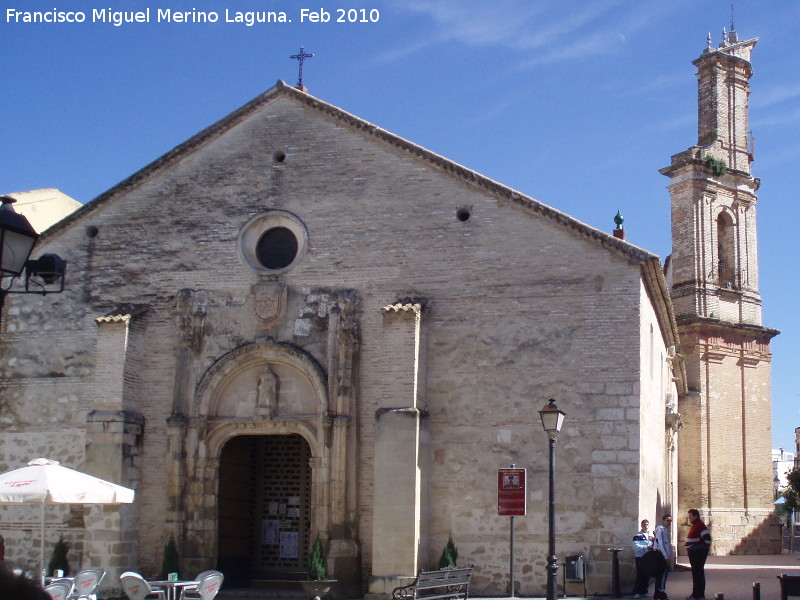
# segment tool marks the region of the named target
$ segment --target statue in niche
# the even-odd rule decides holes
[[[268,365],[258,377],[256,389],[256,415],[272,419],[276,414],[278,381],[276,376]]]

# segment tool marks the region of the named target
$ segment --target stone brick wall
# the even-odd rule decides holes
[[[677,490],[674,485],[676,469],[675,433],[665,425],[667,410],[676,411],[678,394],[675,378],[678,374],[674,369],[670,359],[676,348],[669,347],[661,335],[655,312],[643,287],[641,302],[641,328],[640,353],[641,375],[639,408],[628,409],[632,415],[638,412],[640,421],[638,453],[632,452],[621,453],[616,459],[638,463],[640,469],[639,486],[639,520],[647,518],[653,524],[659,523],[664,512],[673,512],[677,504]]]
[[[671,175],[673,179],[669,187],[672,201],[673,253],[671,259],[672,295],[677,316],[695,315],[727,321],[761,325],[761,300],[758,290],[758,278],[756,212],[756,197],[742,190],[753,186],[753,181],[729,174],[719,181],[708,181],[711,172],[697,164],[687,164]],[[735,241],[735,280],[729,290],[719,282],[717,220],[722,211],[727,211],[734,216]]]
[[[698,508],[712,531],[714,541],[712,552],[719,554],[773,553],[780,550],[778,529],[772,517],[771,465],[767,457],[771,440],[770,355],[768,342],[758,337],[753,338],[733,326],[723,327],[687,325],[682,328],[682,349],[686,357],[689,388],[696,391],[681,401],[681,412],[687,425],[680,437],[680,455],[696,457],[691,465],[684,464],[679,477],[681,518],[689,508]],[[688,521],[681,525],[681,538],[688,532]]]

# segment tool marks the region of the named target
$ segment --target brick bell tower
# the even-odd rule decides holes
[[[671,165],[659,171],[669,177],[672,214],[672,254],[667,264],[667,278],[680,332],[680,353],[685,363],[690,392],[678,401],[685,426],[679,437],[678,501],[679,553],[687,531],[686,513],[689,508],[699,509],[713,536],[712,554],[752,554],[780,552],[779,530],[772,519],[770,340],[780,332],[763,327],[758,279],[756,212],[758,180],[751,175],[752,141],[748,127],[749,80],[752,74],[750,55],[758,39],[740,41],[732,25],[717,48],[712,48],[710,33],[706,50],[696,60],[698,87],[698,144],[672,157]]]

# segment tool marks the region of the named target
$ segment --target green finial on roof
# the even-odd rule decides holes
[[[614,218],[614,221],[618,228],[621,228],[624,221],[624,218],[619,209]]]

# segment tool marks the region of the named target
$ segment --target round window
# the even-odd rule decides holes
[[[289,270],[301,260],[307,248],[308,242],[308,234],[302,222],[294,215],[285,211],[273,210],[256,216],[246,223],[240,232],[238,243],[240,255],[251,268],[262,273],[279,274]]]
[[[297,255],[298,247],[297,239],[294,233],[290,229],[280,226],[267,230],[260,238],[257,244],[256,250],[256,254],[260,263],[266,268],[272,270],[285,268],[292,264]]]

